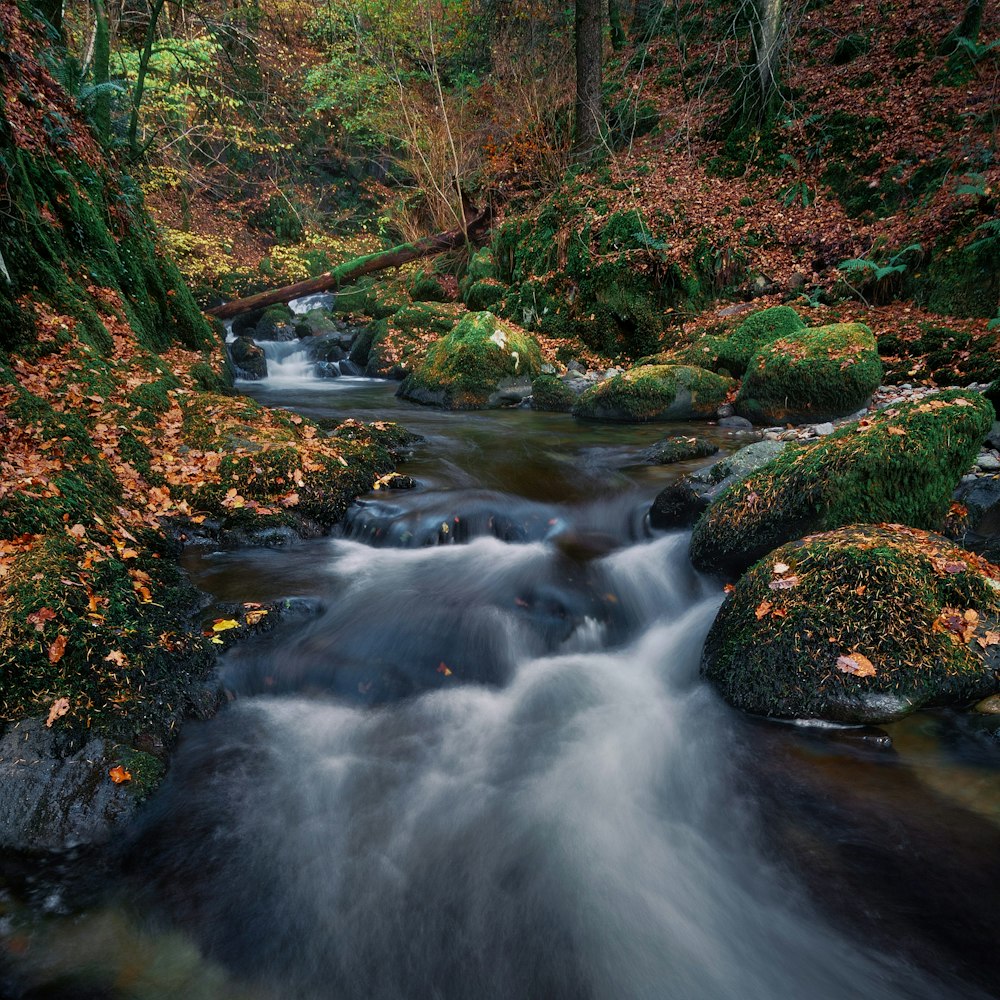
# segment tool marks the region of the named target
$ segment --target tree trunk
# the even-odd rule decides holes
[[[140,154],[137,137],[140,108],[145,86],[145,81],[155,42],[157,23],[166,0],[155,0],[151,10],[142,52],[140,58],[134,90],[128,134],[128,141],[130,158],[134,161],[138,159]]]
[[[575,153],[580,160],[589,159],[601,146],[604,133],[602,106],[602,56],[603,42],[602,21],[603,5],[601,0],[576,0],[575,11],[576,98],[575,125]]]
[[[228,319],[242,313],[289,301],[302,296],[334,290],[362,276],[461,246],[480,235],[489,227],[492,213],[487,209],[468,222],[466,227],[443,232],[417,241],[351,260],[318,277],[298,282],[292,285],[232,301],[206,311],[207,315],[220,319]]]
[[[782,31],[782,0],[753,0],[754,20],[752,26],[753,34],[754,58],[760,103],[765,117],[777,87],[780,56],[780,43]]]
[[[619,0],[608,0],[608,16],[609,20],[612,49],[616,52],[620,51],[624,46],[626,42],[626,37],[622,22],[621,11]]]
[[[986,0],[968,0],[964,11],[962,21],[942,40],[939,50],[942,54],[949,54],[957,48],[959,39],[963,38],[973,43],[977,42],[986,5]]]
[[[111,121],[111,97],[108,87],[110,76],[110,32],[107,11],[103,0],[92,0],[95,19],[95,27],[93,57],[93,77],[95,88],[94,123],[100,142],[107,147],[110,141]]]

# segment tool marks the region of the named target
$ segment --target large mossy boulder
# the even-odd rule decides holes
[[[821,718],[852,723],[888,722],[921,707],[970,702],[1000,690],[1000,569],[938,536],[899,525],[853,525],[786,544],[748,570],[723,605],[706,641],[702,669],[730,704],[751,713],[783,718]]]
[[[789,306],[775,306],[752,314],[739,324],[726,340],[717,346],[717,364],[736,376],[742,376],[747,369],[754,354],[764,345],[783,338],[790,338],[806,326],[797,312]]]
[[[713,418],[732,386],[732,380],[702,368],[678,365],[646,365],[634,368],[597,384],[583,393],[573,408],[574,415],[587,419],[624,422],[681,421]]]
[[[467,314],[449,333],[431,344],[424,359],[401,384],[398,395],[416,402],[453,409],[478,409],[503,405],[504,390],[521,384],[530,393],[530,380],[541,372],[541,351],[534,338],[488,312]]]
[[[571,411],[578,397],[577,393],[559,377],[549,374],[541,374],[532,383],[532,409],[551,412],[562,412],[567,413]]]
[[[827,421],[852,414],[865,406],[881,382],[882,368],[875,338],[868,327],[859,323],[844,323],[802,330],[762,345],[752,357],[736,401],[737,413],[756,423],[785,424]]]
[[[692,535],[691,556],[695,566],[704,571],[736,575],[779,545],[812,532],[830,530],[853,523],[897,522],[932,530],[939,528],[948,509],[955,486],[974,461],[994,418],[993,406],[979,393],[952,389],[892,408],[846,426],[815,444],[790,446],[773,460],[726,490],[700,518]]]

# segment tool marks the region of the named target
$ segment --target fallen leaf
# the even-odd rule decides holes
[[[239,627],[239,622],[232,619],[220,619],[214,621],[212,625],[212,631],[219,632]]]
[[[904,428],[899,427],[895,426],[889,426],[887,429],[887,433],[891,435],[898,436],[905,436],[907,432]]]
[[[437,668],[437,672],[445,676],[451,676],[453,672],[448,668],[444,662],[441,662]]]
[[[83,538],[86,534],[86,530],[84,526],[78,523],[73,526],[69,529],[69,533],[79,538]]]
[[[70,704],[68,699],[64,697],[56,700],[50,707],[47,719],[45,725],[50,728],[57,719],[67,714],[70,709]]]
[[[771,602],[766,600],[760,603],[755,611],[756,617],[759,620],[763,619],[771,610],[773,606]]]
[[[109,770],[109,775],[112,781],[116,784],[121,784],[132,780],[132,776],[130,772],[125,769],[121,764]]]
[[[782,575],[788,572],[790,568],[788,565],[782,562],[776,562],[773,567],[774,574],[778,575]]]
[[[247,625],[254,625],[261,621],[269,612],[265,609],[264,609],[246,611],[245,618]]]
[[[27,616],[27,622],[33,624],[37,632],[43,632],[46,621],[51,621],[57,617],[55,612],[46,606],[37,611],[32,613]]]
[[[798,576],[790,576],[772,580],[769,584],[769,588],[773,590],[781,590],[790,589],[798,585],[799,581]]]
[[[731,583],[725,584],[723,589],[724,593],[728,594],[732,593],[735,589],[735,585]]]
[[[127,656],[122,652],[118,650],[114,650],[104,657],[104,662],[110,662],[122,667],[126,666],[128,662]]]
[[[1000,644],[1000,631],[988,630],[985,635],[977,639],[978,644],[984,649],[991,645],[995,645]]]
[[[859,677],[875,676],[876,670],[870,659],[859,653],[853,652],[848,655],[839,656],[835,664],[840,671]]]
[[[67,643],[67,637],[61,634],[57,636],[48,649],[48,659],[51,664],[56,664],[61,660],[64,654]]]

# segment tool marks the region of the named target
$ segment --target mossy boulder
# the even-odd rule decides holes
[[[955,486],[974,461],[995,417],[992,405],[979,393],[950,390],[881,411],[872,417],[844,427],[815,444],[791,446],[774,459],[721,494],[695,525],[690,554],[698,570],[736,575],[776,547],[811,532],[829,530],[853,523],[897,522],[924,529],[938,530],[948,509]]]
[[[255,340],[288,341],[296,339],[298,335],[295,329],[295,315],[287,305],[279,304],[268,307],[260,317],[253,332],[253,336]]]
[[[881,382],[882,368],[875,339],[869,327],[859,323],[845,323],[805,329],[762,345],[752,357],[736,402],[736,412],[756,423],[782,424],[826,421],[854,413],[866,404]]]
[[[507,292],[506,287],[494,279],[483,279],[467,286],[464,291],[463,300],[470,311],[486,311],[490,310],[503,300]]]
[[[574,415],[588,419],[624,422],[640,422],[705,419],[713,417],[732,386],[732,380],[701,368],[677,365],[651,365],[636,367],[595,385],[582,394],[573,409]]]
[[[488,312],[468,313],[447,335],[431,344],[424,360],[401,384],[398,395],[416,402],[453,409],[478,409],[500,405],[500,392],[520,382],[526,385],[541,371],[541,353],[534,338]]]
[[[718,365],[736,376],[742,376],[747,369],[753,355],[765,344],[784,338],[792,337],[806,325],[795,310],[787,306],[775,306],[752,314],[743,321],[718,348]]]
[[[351,360],[364,367],[366,374],[375,377],[403,378],[424,360],[427,351],[432,343],[452,330],[464,312],[458,303],[417,302],[402,308],[389,317],[374,322],[356,342],[357,351],[352,347]]]
[[[967,703],[1000,690],[1000,644],[997,630],[1000,617],[1000,569],[936,535],[899,525],[852,525],[786,544],[749,569],[722,607],[706,641],[702,669],[728,702],[745,711],[774,717],[821,718],[852,723],[873,723],[893,720],[921,707]]]
[[[389,278],[382,276],[377,279],[363,278],[357,284],[338,289],[332,308],[334,312],[352,315],[362,314],[375,319],[387,318],[405,306],[412,304],[408,283],[405,278]]]
[[[570,412],[577,400],[578,396],[562,379],[550,374],[541,374],[532,381],[532,399],[531,404],[533,409],[552,412]]]
[[[729,375],[733,374],[726,366],[722,359],[727,341],[721,337],[713,335],[704,335],[691,343],[677,346],[641,361],[637,364],[650,363],[696,366],[723,374]]]
[[[342,328],[328,309],[320,308],[314,308],[304,314],[295,318],[295,332],[300,337],[319,337],[338,333]]]

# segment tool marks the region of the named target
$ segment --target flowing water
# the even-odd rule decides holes
[[[949,998],[997,995],[996,891],[1000,886],[997,728],[952,715],[925,715],[882,731],[785,726],[746,719],[725,706],[697,674],[702,641],[722,599],[720,586],[689,568],[686,534],[650,534],[642,516],[656,490],[684,468],[644,468],[637,455],[668,429],[582,425],[565,416],[524,411],[450,415],[397,402],[391,384],[359,379],[314,380],[288,369],[245,389],[263,401],[309,414],[397,419],[426,438],[403,468],[419,487],[361,499],[338,537],[277,548],[188,555],[189,570],[220,601],[301,597],[311,612],[226,655],[222,671],[233,700],[214,720],[187,727],[167,781],[116,853],[120,863],[83,911],[36,923],[46,956],[21,969],[22,982],[47,984],[46,997],[547,998],[722,1000],[726,998]],[[713,431],[724,450],[742,443]]]

